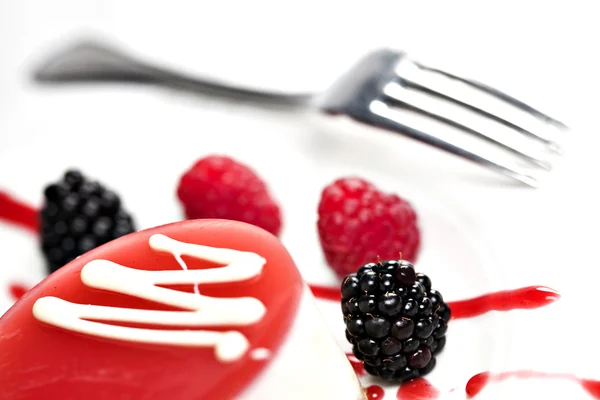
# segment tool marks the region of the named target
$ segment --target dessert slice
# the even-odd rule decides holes
[[[330,335],[291,257],[277,238],[259,228],[244,223],[221,220],[194,220],[167,225],[127,235],[86,253],[51,275],[26,295],[0,319],[0,372],[3,395],[24,400],[46,398],[97,400],[111,398],[135,399],[142,398],[190,400],[211,399],[299,399],[324,398],[363,399],[364,393],[346,357]]]

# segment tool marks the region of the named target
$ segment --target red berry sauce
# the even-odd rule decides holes
[[[0,190],[0,219],[30,230],[37,233],[39,228],[38,225],[38,219],[37,210],[33,207],[22,202],[9,195],[9,194]]]
[[[346,355],[357,376],[363,376],[365,375],[365,371],[363,365],[363,363],[359,360],[351,353],[347,353]]]
[[[536,379],[566,379],[577,383],[592,396],[597,399],[600,399],[600,381],[581,379],[571,374],[548,373],[531,371],[523,370],[525,371],[513,371],[494,374],[489,372],[484,372],[476,375],[471,378],[466,385],[465,390],[468,398],[472,398],[481,392],[488,383],[502,381],[510,378],[527,379],[535,378]]]
[[[452,312],[452,318],[454,319],[475,317],[491,311],[508,311],[518,309],[533,309],[545,306],[559,299],[560,295],[555,291],[549,288],[541,286],[530,286],[512,290],[501,291],[483,295],[472,299],[456,301],[448,303]]]
[[[334,288],[327,286],[316,285],[312,284],[314,285],[309,285],[312,292],[315,297],[321,299],[335,301],[340,301],[341,299],[340,288]]]
[[[15,301],[19,300],[29,289],[28,287],[22,284],[17,283],[13,283],[9,285],[8,289],[11,296],[14,300]]]
[[[382,400],[385,394],[384,389],[379,386],[375,385],[372,385],[367,388],[366,389],[367,399],[370,400]]]
[[[397,399],[402,400],[425,400],[436,399],[439,395],[439,391],[429,383],[426,379],[422,378],[418,378],[404,383],[399,387],[397,394]]]

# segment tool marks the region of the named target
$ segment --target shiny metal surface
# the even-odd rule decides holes
[[[134,59],[124,52],[109,45],[94,41],[85,41],[61,51],[48,59],[34,71],[34,77],[36,81],[43,83],[90,82],[135,82],[165,85],[177,89],[235,100],[289,107],[304,107],[308,105],[313,96],[309,94],[298,94],[290,95],[279,93],[252,90],[237,87],[220,82],[188,76],[177,72],[147,64]]]
[[[35,71],[36,81],[47,83],[94,81],[144,82],[165,85],[198,93],[257,104],[295,109],[313,109],[331,116],[348,117],[360,123],[412,138],[482,166],[531,186],[537,186],[537,172],[550,170],[552,166],[548,156],[560,153],[560,145],[546,132],[548,127],[559,133],[567,129],[565,125],[518,100],[486,85],[412,61],[405,53],[391,50],[381,50],[368,54],[347,72],[324,93],[316,95],[264,92],[241,88],[219,82],[192,77],[143,63],[108,45],[95,42],[84,42],[53,56]],[[475,138],[511,155],[514,159],[494,158],[456,143],[441,134],[444,128],[420,128],[395,112],[399,110],[409,111]],[[514,110],[530,118],[521,121],[512,116]]]

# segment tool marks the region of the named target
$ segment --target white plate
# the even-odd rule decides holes
[[[511,57],[528,57],[532,44],[518,39],[530,29],[531,16],[524,7],[518,13],[501,2],[492,10],[498,18],[476,18],[447,9],[428,20],[424,9],[405,9],[422,18],[407,18],[398,31],[403,40],[393,41],[390,11],[385,29],[366,36],[352,28],[373,19],[357,11],[340,25],[339,33],[328,29],[337,7],[324,8],[312,34],[301,35],[302,18],[289,26],[284,20],[252,32],[251,22],[235,17],[247,30],[236,53],[220,54],[235,42],[237,37],[213,35],[210,43],[199,40],[217,27],[208,14],[195,27],[193,14],[179,28],[190,32],[184,41],[175,23],[161,31],[147,27],[160,11],[155,7],[132,29],[133,7],[110,2],[102,12],[82,2],[60,1],[61,7],[31,0],[22,2],[4,2],[0,8],[0,25],[9,30],[0,40],[7,50],[0,71],[0,140],[0,186],[34,204],[39,204],[43,185],[58,178],[65,168],[75,166],[118,191],[142,228],[178,220],[181,216],[174,194],[178,177],[197,158],[214,153],[228,154],[253,166],[265,179],[284,208],[285,226],[283,237],[308,282],[333,283],[335,278],[323,262],[316,232],[316,205],[323,185],[342,175],[358,174],[413,201],[423,222],[424,246],[418,267],[429,274],[448,300],[463,299],[486,292],[532,285],[548,285],[563,293],[562,300],[540,310],[497,313],[451,323],[448,345],[429,380],[448,397],[464,398],[464,385],[471,376],[488,369],[499,371],[529,369],[599,379],[596,366],[600,351],[594,344],[590,306],[596,305],[595,284],[599,277],[596,252],[600,197],[596,187],[598,164],[595,154],[600,143],[595,126],[576,119],[575,145],[544,188],[532,190],[514,185],[463,162],[391,135],[368,133],[361,130],[324,131],[289,116],[206,100],[153,88],[126,86],[39,88],[27,82],[25,74],[43,47],[82,29],[96,28],[109,33],[142,57],[164,65],[262,87],[304,91],[322,88],[338,70],[368,48],[394,42],[395,47],[428,49],[455,66],[460,58],[476,74],[491,76],[514,92],[565,112],[560,115],[579,115],[593,107],[576,94],[576,86],[598,91],[593,60],[578,63],[578,72],[565,81],[551,79],[575,68],[569,58],[585,57],[570,47],[560,47],[566,56],[557,58],[549,49],[569,32],[555,29],[555,19],[540,21],[540,36],[548,35],[547,49],[519,64],[496,55],[511,43]],[[37,251],[37,241],[26,232],[0,224],[0,282],[34,283],[44,276],[43,261]],[[566,380],[532,379],[490,384],[477,398],[591,398],[575,383]],[[321,302],[322,309],[341,343],[345,346],[338,306]],[[297,33],[285,35],[289,45],[269,59],[272,32],[283,33],[286,26]],[[283,66],[297,66],[292,75],[302,76],[286,86],[287,75],[272,74]],[[598,36],[584,30],[587,19],[571,30],[580,33],[572,41]],[[473,31],[484,32],[485,44],[478,43],[475,57],[472,43]],[[571,11],[543,3],[545,11],[567,17]],[[428,34],[418,28],[424,19],[441,29]],[[9,307],[11,297],[0,289],[0,308]],[[503,15],[519,17],[506,33]],[[591,325],[575,336],[573,324]],[[300,72],[300,60],[317,60]],[[319,35],[329,32],[328,40],[318,41]],[[190,52],[196,42],[203,51]],[[257,42],[255,57],[249,48]],[[229,61],[241,58],[239,67]],[[388,390],[388,398],[394,399],[394,390]],[[260,69],[267,59],[269,68]]]
[[[548,285],[567,292],[560,302],[539,310],[489,314],[481,317],[453,322],[449,331],[449,342],[429,380],[446,396],[464,396],[464,386],[470,377],[480,372],[525,369],[593,374],[584,363],[566,366],[560,358],[547,352],[548,346],[554,349],[567,330],[555,322],[560,311],[578,312],[566,296],[573,286],[561,279],[556,268],[537,268],[530,260],[561,260],[562,253],[549,254],[543,242],[533,253],[517,248],[524,232],[531,232],[527,225],[515,230],[513,236],[491,236],[495,226],[505,234],[513,228],[505,219],[516,220],[511,213],[495,210],[499,215],[480,215],[484,196],[458,202],[462,193],[452,195],[440,182],[434,189],[421,181],[461,179],[485,179],[492,184],[485,187],[478,180],[460,186],[463,192],[505,196],[506,208],[528,207],[529,197],[551,192],[552,186],[538,191],[505,185],[505,181],[395,137],[371,134],[361,137],[359,131],[348,133],[311,131],[308,125],[281,115],[267,116],[241,107],[207,102],[154,89],[125,87],[102,87],[94,89],[76,88],[38,92],[35,118],[26,118],[28,110],[22,109],[7,129],[22,134],[9,137],[9,147],[1,146],[0,171],[11,171],[0,176],[0,186],[34,204],[39,204],[43,185],[58,178],[67,167],[76,166],[115,189],[135,216],[140,227],[148,227],[181,219],[181,210],[175,199],[175,188],[180,174],[198,158],[213,153],[228,154],[251,165],[265,178],[284,209],[285,227],[282,237],[307,280],[312,283],[335,284],[335,278],[323,261],[315,227],[317,202],[323,186],[342,175],[356,174],[371,180],[380,187],[400,194],[413,202],[421,219],[424,237],[419,269],[429,274],[448,300],[462,299],[493,291],[534,284]],[[3,225],[0,230],[4,268],[0,269],[2,281],[23,281],[32,283],[42,278],[44,270],[35,239],[25,232]],[[573,396],[585,394],[577,385],[559,381],[531,381],[527,385],[508,383],[490,385],[479,398],[504,398],[500,389],[515,390],[518,395],[543,393],[550,389]],[[346,347],[338,304],[319,303],[341,344]],[[538,223],[541,215],[529,207],[530,223]],[[540,244],[538,237],[529,237],[526,247],[534,249]],[[431,171],[441,160],[445,161],[446,171]],[[419,167],[419,160],[433,160],[430,167]],[[395,397],[395,390],[389,387],[388,396]],[[8,306],[8,297],[4,293],[3,305]],[[51,126],[61,127],[47,135]],[[556,333],[546,327],[556,325]]]

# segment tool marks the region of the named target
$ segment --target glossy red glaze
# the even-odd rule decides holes
[[[397,399],[402,400],[427,400],[436,399],[439,395],[439,391],[429,383],[426,379],[422,378],[418,378],[413,380],[403,383],[400,387],[397,392]]]
[[[28,287],[22,284],[16,283],[11,283],[8,288],[9,292],[11,296],[15,301],[20,299],[29,289]]]
[[[366,387],[367,399],[370,400],[382,400],[385,394],[385,393],[382,387],[376,385],[372,385],[367,388]]]
[[[326,286],[311,284],[309,286],[313,294],[316,298],[333,301],[341,301],[341,291],[339,287],[335,288]]]
[[[483,390],[488,383],[502,381],[510,378],[527,379],[565,379],[573,381],[577,383],[592,396],[597,399],[600,399],[600,381],[581,379],[571,374],[548,373],[524,370],[520,371],[513,371],[498,373],[483,372],[476,375],[471,378],[466,385],[465,390],[468,397],[473,398]]]
[[[530,286],[517,289],[496,292],[483,295],[472,299],[450,302],[448,303],[452,312],[453,319],[474,317],[492,311],[508,311],[518,309],[533,309],[545,306],[559,299],[560,295],[552,289],[541,286]]]
[[[579,382],[584,389],[592,396],[597,399],[600,399],[600,381],[585,379],[580,379]]]
[[[11,196],[7,193],[0,190],[0,219],[22,227],[34,232],[38,233],[38,217],[37,210],[29,205]]]
[[[351,353],[347,353],[346,355],[348,359],[356,374],[360,377],[365,375],[366,373],[364,369],[364,367],[363,362],[359,360]]]
[[[256,324],[234,328],[244,334],[250,343],[250,349],[263,348],[276,352],[285,338],[294,319],[304,285],[292,259],[278,239],[259,228],[239,222],[216,220],[196,220],[172,224],[127,235],[89,252],[65,266],[44,280],[13,306],[0,320],[0,373],[3,397],[26,400],[48,398],[48,394],[57,399],[78,399],[95,400],[117,398],[139,399],[144,398],[190,400],[234,398],[241,394],[270,360],[253,360],[247,352],[242,359],[231,363],[222,363],[215,358],[214,349],[131,343],[76,334],[40,323],[32,315],[33,303],[42,296],[55,296],[75,303],[159,310],[174,310],[167,306],[119,294],[89,289],[80,281],[80,271],[85,264],[96,259],[105,259],[134,268],[148,270],[179,270],[180,266],[172,255],[154,251],[147,245],[151,234],[160,233],[184,242],[255,252],[267,260],[260,276],[252,280],[235,283],[200,285],[203,295],[218,297],[256,296],[266,307],[267,314]],[[207,262],[184,256],[190,270],[216,266]],[[221,331],[227,328],[218,326],[208,329]],[[192,286],[178,289],[192,292]]]

